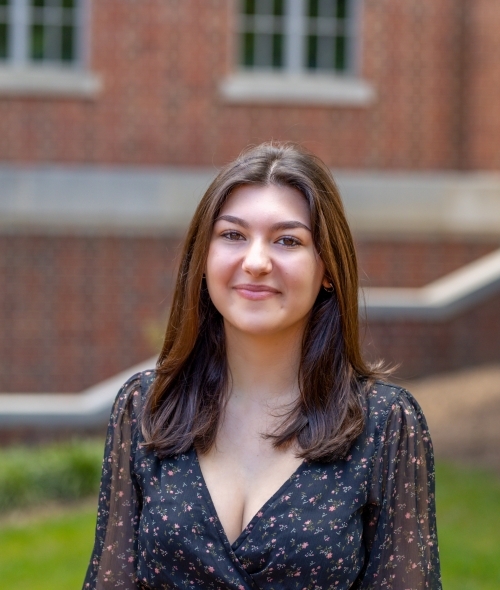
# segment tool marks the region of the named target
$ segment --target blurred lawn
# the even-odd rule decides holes
[[[500,590],[500,478],[496,475],[488,472],[443,464],[437,466],[437,491],[438,537],[440,549],[444,590]]]
[[[12,517],[0,525],[0,590],[80,590],[92,549],[96,515],[96,502],[87,502],[72,509],[66,508],[56,513],[38,517],[30,509],[30,519],[20,515],[20,523],[12,522]]]
[[[491,473],[443,464],[439,464],[437,472],[438,529],[443,575],[443,586],[445,590],[499,590],[500,583],[500,478]],[[71,509],[65,509],[59,513],[29,518],[22,517],[17,523],[11,518],[0,523],[0,590],[80,590],[92,547],[95,521],[95,506],[88,503]]]

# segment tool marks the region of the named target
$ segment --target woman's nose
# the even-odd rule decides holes
[[[272,268],[272,263],[269,251],[265,244],[263,244],[260,240],[256,240],[249,244],[242,263],[242,267],[244,271],[256,276],[269,273]]]

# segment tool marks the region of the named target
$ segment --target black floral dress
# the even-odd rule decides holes
[[[83,588],[92,590],[171,589],[177,588],[223,590],[292,590],[327,589],[400,590],[441,589],[435,517],[433,452],[426,423],[419,406],[407,391],[382,383],[375,383],[366,399],[366,426],[345,459],[327,464],[304,461],[295,472],[263,506],[234,543],[230,544],[220,523],[193,449],[186,454],[162,460],[141,446],[142,439],[138,419],[143,397],[155,375],[151,370],[134,376],[120,390],[112,412],[107,439],[100,492],[95,545]]]

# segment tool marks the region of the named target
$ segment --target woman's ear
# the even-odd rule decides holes
[[[328,292],[333,292],[334,288],[333,284],[329,278],[325,276],[323,279],[322,284],[323,288]]]

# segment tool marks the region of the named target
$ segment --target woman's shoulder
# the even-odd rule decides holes
[[[147,391],[153,382],[156,374],[156,371],[153,369],[149,369],[143,371],[137,372],[127,379],[121,388],[119,393],[129,394],[133,390],[140,390],[142,398],[146,395]]]
[[[363,403],[365,411],[365,425],[364,430],[352,447],[351,455],[362,462],[369,458],[374,469],[376,465],[385,465],[384,457],[399,456],[397,449],[401,444],[405,449],[405,454],[411,452],[420,459],[432,452],[432,444],[426,420],[418,403],[409,391],[403,387],[383,381],[374,381],[366,388]]]
[[[125,382],[120,388],[114,402],[112,413],[112,418],[117,419],[126,412],[133,414],[138,415],[142,407],[149,388],[153,382],[155,377],[155,371],[152,369],[135,373],[125,381]]]
[[[413,422],[423,422],[425,419],[421,408],[414,396],[405,388],[400,386],[383,381],[376,380],[367,387],[365,402],[367,422],[379,427],[387,422],[390,416],[399,413],[404,414],[406,421]]]

